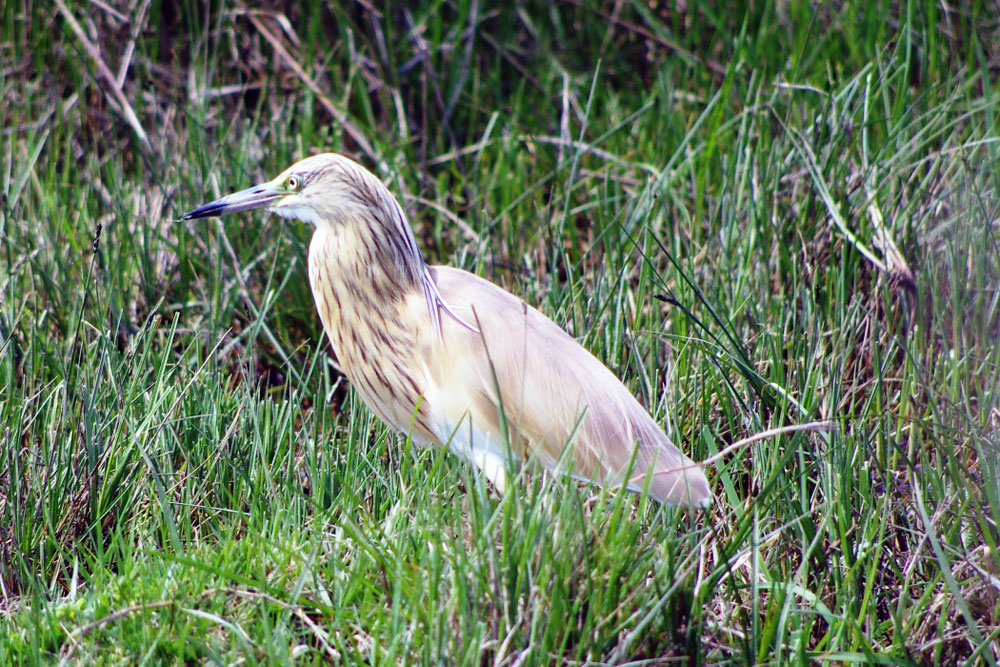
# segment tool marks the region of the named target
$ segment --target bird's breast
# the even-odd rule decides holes
[[[414,293],[402,297],[394,292],[394,299],[379,293],[392,288],[376,287],[377,275],[354,258],[343,256],[343,243],[332,234],[318,227],[309,248],[309,276],[315,303],[326,333],[343,371],[360,396],[382,421],[406,433],[412,433],[414,440],[421,445],[434,443],[435,439],[430,429],[424,395],[426,384],[425,368],[418,352],[423,333],[430,323],[419,321],[421,310],[412,307],[412,299],[423,297]]]

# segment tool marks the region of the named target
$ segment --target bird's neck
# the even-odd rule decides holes
[[[390,230],[370,225],[349,224],[317,225],[310,244],[309,255],[309,275],[313,293],[325,327],[335,345],[334,334],[339,331],[382,326],[405,299],[426,295],[425,284],[430,278],[427,267],[411,238],[394,238]]]
[[[319,242],[340,269],[354,268],[364,281],[379,281],[372,288],[396,289],[403,292],[419,288],[426,272],[426,265],[419,251],[413,233],[399,204],[378,182],[378,189],[372,195],[383,195],[379,201],[364,201],[363,205],[347,208],[343,219],[318,225],[312,243]]]

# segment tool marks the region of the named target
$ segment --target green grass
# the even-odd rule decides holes
[[[375,13],[361,4],[291,3],[255,13],[226,2],[55,6],[23,0],[0,7],[0,187],[0,663],[315,663],[531,665],[793,662],[910,664],[1000,661],[1000,531],[1000,199],[998,195],[1000,24],[995,3],[765,3],[737,11],[727,3],[527,3],[515,11],[459,0]],[[708,469],[718,505],[708,512],[679,511],[525,469],[502,498],[471,468],[444,451],[420,451],[382,425],[347,391],[323,340],[304,272],[309,229],[257,214],[182,224],[180,214],[217,196],[270,177],[299,158],[321,150],[345,151],[378,172],[404,204],[428,261],[468,267],[537,305],[615,370],[683,448],[699,461],[767,428],[829,419],[832,432],[799,432],[737,448]],[[70,13],[123,88],[117,97],[65,15]],[[126,119],[125,100],[149,139],[145,148]]]

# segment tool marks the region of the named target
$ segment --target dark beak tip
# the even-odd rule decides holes
[[[212,202],[200,206],[186,213],[181,219],[185,221],[198,218],[217,217],[230,213],[259,210],[268,208],[272,202],[279,198],[283,193],[276,190],[266,185],[259,185],[239,192],[232,193]]]
[[[214,216],[220,215],[223,211],[223,207],[213,204],[209,204],[193,209],[180,218],[183,221]]]

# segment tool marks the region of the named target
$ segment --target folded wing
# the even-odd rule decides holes
[[[518,460],[534,457],[544,466],[604,485],[626,484],[630,489],[641,490],[650,475],[650,495],[658,501],[676,505],[708,506],[713,501],[704,473],[691,459],[684,455],[608,368],[544,315],[499,287],[472,274],[449,267],[433,267],[438,289],[455,314],[480,329],[475,333],[452,318],[442,317],[442,339],[424,342],[426,360],[444,353],[447,363],[427,363],[428,383],[426,397],[440,439],[481,467],[492,480],[502,482],[502,469],[508,453]],[[462,421],[455,424],[453,415],[465,415]]]

